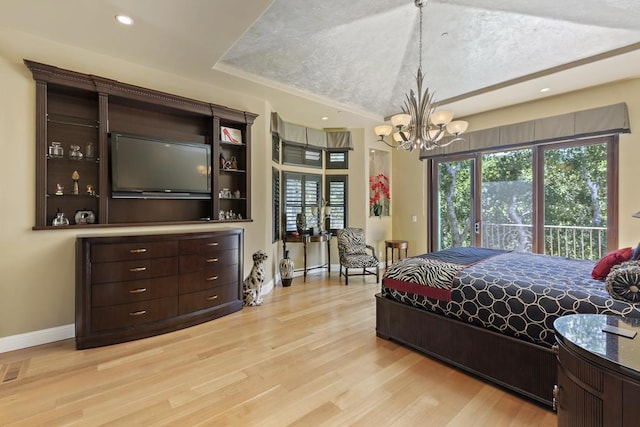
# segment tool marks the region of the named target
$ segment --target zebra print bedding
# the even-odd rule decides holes
[[[382,295],[393,300],[467,322],[534,343],[549,347],[554,344],[553,321],[560,316],[573,313],[598,313],[640,318],[640,305],[614,299],[609,295],[603,282],[591,278],[594,262],[527,253],[496,251],[472,248],[456,248],[412,258],[414,261],[395,264],[386,271],[382,283]],[[438,262],[445,264],[435,273],[425,267]],[[414,272],[410,267],[414,264],[420,267]],[[416,260],[430,259],[427,264]],[[433,277],[444,272],[442,277]]]
[[[488,257],[506,252],[504,251],[478,248],[456,248],[448,250],[426,254],[411,258],[402,259],[388,268],[384,276],[383,282],[386,287],[392,289],[444,301],[450,301],[452,285],[455,277],[462,269]]]

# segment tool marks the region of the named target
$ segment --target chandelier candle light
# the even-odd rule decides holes
[[[376,126],[374,130],[380,141],[391,147],[408,151],[418,150],[430,150],[446,146],[454,142],[464,140],[460,135],[466,131],[469,124],[465,121],[452,121],[454,113],[447,111],[435,111],[433,94],[429,92],[429,88],[422,89],[424,77],[422,71],[422,49],[423,7],[426,6],[427,0],[414,0],[415,5],[419,8],[419,65],[416,78],[417,84],[417,99],[413,89],[406,95],[405,103],[402,109],[403,113],[391,117],[391,125],[387,124]],[[390,144],[384,138],[388,136],[393,132],[393,140]],[[446,130],[451,137],[443,139]]]

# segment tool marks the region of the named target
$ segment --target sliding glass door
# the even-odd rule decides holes
[[[481,185],[480,199],[481,197],[478,231],[482,247],[490,248],[531,252],[533,240],[533,155],[531,149],[516,150],[484,154],[481,157],[480,179]]]
[[[487,248],[541,253],[576,258],[597,260],[617,244],[615,219],[608,214],[615,209],[617,191],[615,173],[617,161],[617,145],[614,137],[606,137],[493,152],[488,152],[431,159],[431,251],[464,246],[479,246]]]
[[[475,219],[473,201],[473,190],[475,170],[475,159],[470,157],[459,157],[449,161],[435,162],[433,180],[436,184],[437,191],[432,192],[432,202],[436,208],[434,212],[437,212],[433,236],[436,240],[431,242],[437,250],[466,246],[475,246],[474,237],[474,227]]]
[[[597,260],[607,253],[608,193],[607,142],[556,148],[551,147],[544,149],[544,228],[543,237],[545,254]]]

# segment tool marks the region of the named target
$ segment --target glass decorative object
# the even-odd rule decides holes
[[[71,144],[70,149],[71,150],[69,154],[70,158],[74,159],[75,160],[80,160],[83,158],[83,154],[80,150],[80,146],[76,145],[72,145]]]
[[[95,144],[91,142],[88,142],[86,146],[86,157],[90,159],[92,159],[96,157],[95,150]]]
[[[55,217],[52,222],[52,226],[62,226],[69,225],[69,219],[65,217],[64,213],[58,210]]]
[[[285,251],[284,258],[280,260],[279,265],[279,269],[281,277],[283,287],[287,287],[291,286],[293,278],[294,270],[294,265],[293,261],[289,258],[289,251]]]
[[[50,158],[51,157],[63,157],[64,154],[64,150],[60,142],[52,142],[51,145],[48,150]]]

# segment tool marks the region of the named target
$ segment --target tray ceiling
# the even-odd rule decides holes
[[[45,0],[1,1],[0,25],[137,63],[177,73],[187,78],[206,81],[216,72],[224,72],[299,93],[375,117],[387,116],[400,110],[406,91],[415,88],[415,75],[418,65],[418,11],[412,0],[246,0],[78,0],[53,1]],[[638,76],[640,72],[640,1],[631,0],[430,0],[424,10],[424,43],[423,66],[427,84],[436,94],[437,99],[454,105],[466,114],[519,101],[517,93],[504,101],[478,102],[485,96],[522,83],[552,76],[552,94],[600,83]],[[124,12],[134,17],[135,25],[129,28],[114,25],[113,15]],[[612,58],[625,59],[616,66],[599,66]]]

